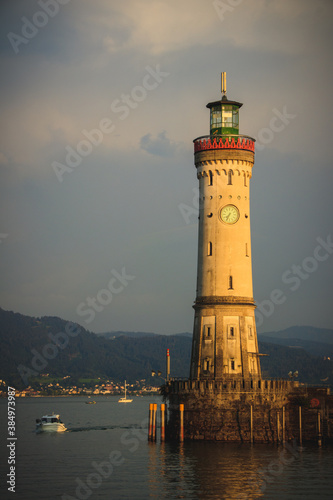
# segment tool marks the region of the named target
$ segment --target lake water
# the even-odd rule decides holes
[[[166,443],[148,443],[147,438],[147,422],[149,403],[161,403],[160,397],[135,397],[132,404],[117,404],[117,397],[96,397],[97,404],[84,404],[89,399],[81,397],[62,398],[22,398],[16,400],[16,492],[12,493],[7,490],[5,474],[9,473],[6,423],[7,403],[4,399],[0,401],[1,419],[1,498],[20,500],[65,500],[82,499],[101,500],[194,499],[199,500],[222,499],[230,500],[247,499],[284,499],[297,500],[333,499],[333,447],[306,446],[300,451],[297,446],[232,444],[214,442]],[[64,433],[35,434],[35,419],[52,412],[59,413],[68,430]]]

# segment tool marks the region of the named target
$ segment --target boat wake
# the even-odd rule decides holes
[[[124,429],[128,429],[139,428],[134,424],[132,425],[123,426],[119,425],[99,426],[83,427],[71,428],[67,429],[67,432],[83,432],[101,430],[105,430]]]

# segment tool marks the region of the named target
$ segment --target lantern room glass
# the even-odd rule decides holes
[[[220,104],[211,107],[211,116],[210,114],[211,121],[210,125],[211,135],[238,135],[239,131],[239,107],[234,105]]]

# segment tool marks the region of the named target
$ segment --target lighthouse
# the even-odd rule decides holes
[[[250,217],[250,185],[255,153],[255,140],[251,137],[239,134],[239,113],[242,103],[228,99],[226,91],[226,73],[221,74],[221,99],[207,104],[210,111],[210,134],[194,139],[194,159],[199,185],[199,217],[197,283],[190,376],[192,380],[246,379],[260,377],[260,368],[255,318],[255,305],[253,297]]]
[[[193,307],[195,311],[190,372],[189,379],[168,378],[163,389],[164,397],[168,403],[167,438],[183,440],[205,440],[251,442],[285,442],[302,433],[302,418],[311,423],[311,429],[320,429],[320,418],[309,411],[309,415],[302,413],[299,400],[309,398],[306,388],[299,387],[298,382],[287,379],[263,379],[261,375],[255,317],[255,302],[253,296],[250,216],[250,186],[255,153],[255,140],[248,136],[239,134],[239,114],[242,103],[227,98],[226,75],[222,72],[221,99],[207,104],[210,114],[210,134],[194,139],[194,160],[199,186],[199,210],[197,284],[196,295]],[[312,439],[316,434],[309,433],[307,437]],[[328,395],[323,406],[328,405]]]

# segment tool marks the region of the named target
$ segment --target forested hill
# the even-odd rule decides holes
[[[55,376],[88,377],[105,377],[119,381],[131,381],[143,379],[150,380],[152,369],[165,371],[165,349],[170,348],[172,375],[183,377],[188,376],[188,372],[191,344],[191,338],[175,335],[168,336],[158,335],[151,336],[142,334],[137,338],[124,335],[119,336],[111,340],[87,331],[81,326],[73,325],[62,319],[55,317],[47,317],[35,318],[0,309],[0,379],[12,384],[19,388],[25,385],[18,369],[29,376],[29,372],[48,373]],[[72,331],[77,335],[73,336],[67,333]]]
[[[165,359],[166,349],[170,348],[171,362],[171,376],[180,377],[187,377],[189,373],[190,356],[192,339],[188,333],[173,335],[163,335],[141,332],[113,332],[97,335],[57,317],[47,317],[35,318],[0,309],[0,379],[19,388],[25,386],[30,375],[45,373],[58,377],[70,376],[73,380],[86,377],[110,378],[116,381],[132,381],[144,379],[151,381],[151,370],[160,370],[165,374]],[[333,384],[333,344],[315,341],[319,338],[323,340],[321,329],[306,327],[306,339],[302,339],[302,327],[298,327],[297,335],[301,339],[279,336],[280,331],[260,336],[259,351],[269,355],[261,358],[261,365],[265,377],[287,377],[290,371],[299,371],[299,381],[313,384]],[[309,328],[313,328],[312,340],[309,340]],[[329,338],[325,330],[325,341]]]

